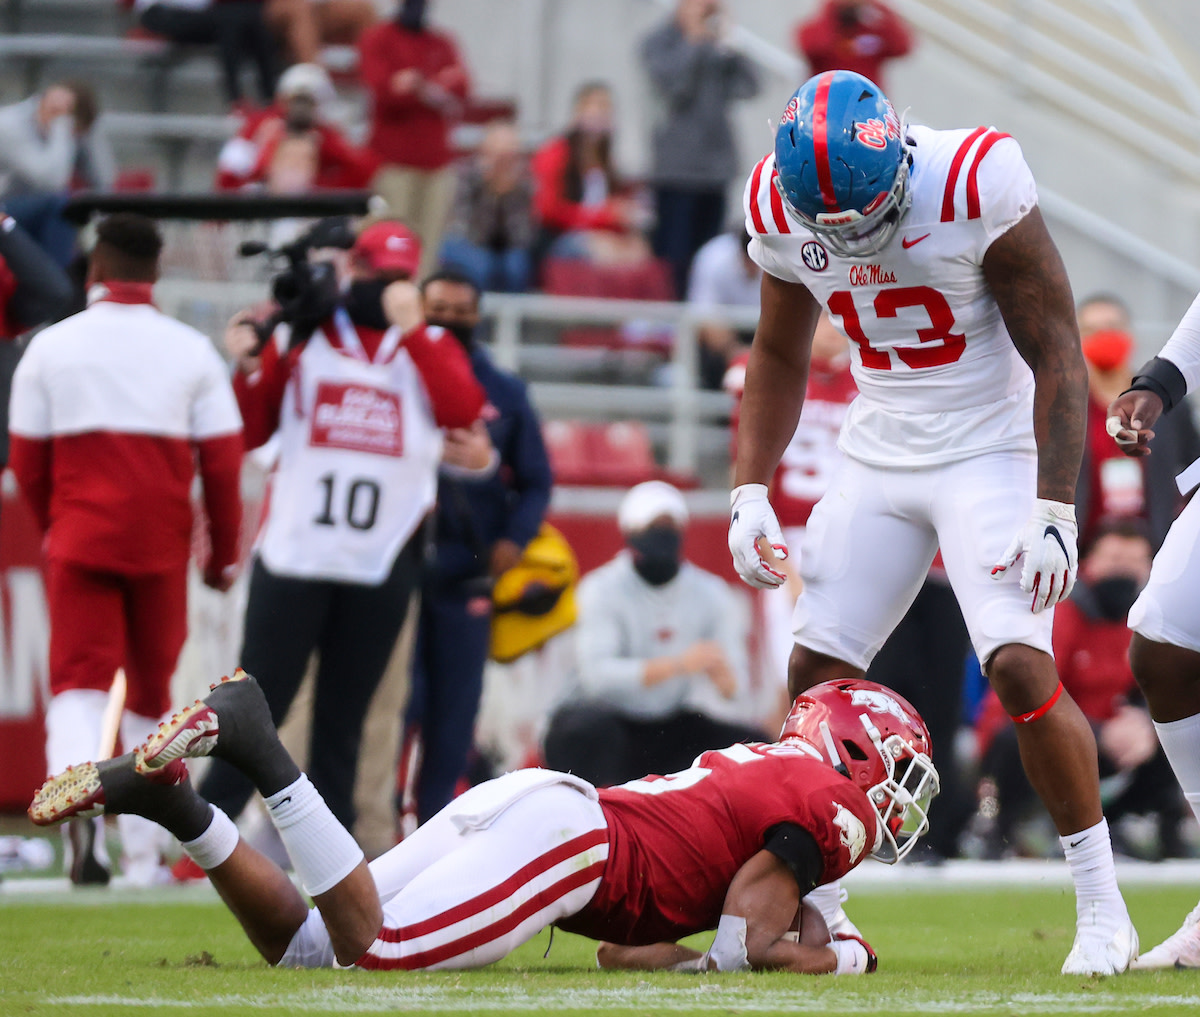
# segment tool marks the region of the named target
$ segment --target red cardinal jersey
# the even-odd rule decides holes
[[[797,824],[812,835],[824,856],[823,883],[837,879],[855,867],[874,847],[878,838],[877,813],[859,787],[797,745],[740,744],[702,754],[690,769],[662,777],[652,776],[598,792],[608,825],[609,859],[596,895],[581,911],[557,924],[567,931],[631,946],[668,941],[716,927],[729,886],[739,869],[764,846],[769,830],[782,823]]]
[[[836,444],[848,409],[858,392],[846,357],[834,361],[812,359],[801,417],[772,479],[770,501],[780,523],[784,528],[805,526],[813,508],[824,494],[840,455]],[[734,359],[726,373],[722,386],[737,398],[733,419],[734,456],[736,456],[736,436],[748,353]]]

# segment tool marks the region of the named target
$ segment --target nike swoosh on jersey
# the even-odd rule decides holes
[[[930,236],[932,233],[927,233],[911,240],[906,237],[902,238],[901,244],[904,249],[908,249],[914,246]]]

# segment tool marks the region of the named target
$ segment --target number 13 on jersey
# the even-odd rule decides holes
[[[943,294],[930,286],[884,288],[875,295],[873,308],[877,318],[895,318],[903,308],[923,308],[929,320],[929,326],[916,328],[916,336],[921,346],[894,346],[895,353],[902,363],[915,370],[954,363],[961,357],[966,343],[965,335],[954,332],[955,320],[953,312]],[[844,332],[859,346],[863,367],[880,370],[892,370],[891,356],[887,350],[876,348],[863,330],[852,291],[840,290],[832,293],[828,300],[828,311],[841,319]]]

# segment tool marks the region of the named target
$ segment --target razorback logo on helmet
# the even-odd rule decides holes
[[[893,716],[915,731],[920,731],[917,723],[901,705],[898,701],[883,692],[867,689],[852,689],[851,694],[851,702],[853,706],[864,707],[872,712],[883,713]]]
[[[793,96],[780,117],[780,125],[794,122],[800,105],[798,96]]]
[[[857,863],[865,850],[867,836],[865,826],[859,818],[839,803],[834,802],[835,814],[833,821],[834,825],[838,827],[840,843],[848,849],[852,865]]]

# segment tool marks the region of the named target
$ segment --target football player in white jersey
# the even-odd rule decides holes
[[[1200,610],[1200,498],[1193,496],[1171,527],[1154,561],[1150,580],[1129,612],[1128,623],[1133,632],[1129,654],[1133,673],[1145,697],[1160,740],[1186,798],[1196,816],[1200,819]],[[1108,431],[1127,455],[1139,458],[1150,454],[1149,442],[1161,415],[1183,402],[1187,394],[1200,388],[1200,300],[1198,296],[1160,353],[1135,376],[1130,388],[1109,406]],[[1134,968],[1200,968],[1200,909],[1198,905],[1188,916],[1180,930],[1136,960]],[[1185,497],[1200,484],[1199,460],[1179,475],[1178,486]]]
[[[1087,385],[1067,274],[1039,212],[1035,184],[1016,141],[993,129],[939,131],[903,124],[876,84],[850,71],[831,71],[812,77],[793,95],[777,128],[775,150],[753,169],[745,194],[750,256],[764,269],[760,318],[748,365],[739,431],[729,541],[736,567],[750,586],[773,587],[784,581],[775,559],[788,554],[766,487],[795,428],[804,396],[812,333],[823,304],[852,342],[852,369],[860,394],[850,408],[838,442],[845,456],[810,520],[798,562],[804,588],[792,618],[796,644],[788,668],[792,695],[831,677],[861,676],[913,600],[938,549],[986,675],[1015,722],[1026,772],[1056,824],[1077,892],[1077,935],[1062,970],[1067,974],[1118,974],[1137,954],[1137,937],[1116,882],[1108,829],[1101,811],[1095,741],[1086,720],[1059,681],[1051,653],[1052,606],[1071,591],[1077,566],[1074,490],[1082,452]],[[824,915],[832,928],[845,920],[832,896]]]

